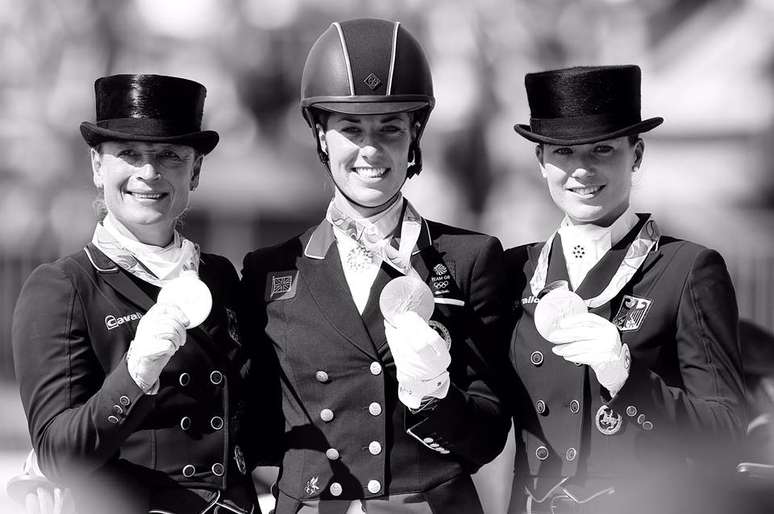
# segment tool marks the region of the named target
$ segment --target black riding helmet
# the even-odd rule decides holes
[[[301,85],[301,107],[303,115],[313,131],[321,161],[328,167],[328,158],[320,147],[315,128],[319,110],[347,114],[383,114],[413,112],[419,127],[415,139],[411,142],[407,178],[420,173],[422,164],[419,141],[435,102],[429,65],[422,48],[412,35],[397,22],[378,19],[356,19],[332,24],[316,41],[309,52],[304,68]]]

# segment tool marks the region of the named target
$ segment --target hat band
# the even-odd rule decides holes
[[[100,128],[137,135],[165,137],[187,134],[200,131],[200,125],[191,121],[187,121],[151,118],[114,118],[97,121],[96,125]]]
[[[556,118],[530,118],[530,127],[534,133],[550,137],[573,138],[588,137],[617,131],[628,126],[636,124],[641,121],[639,113],[605,113],[601,114]]]

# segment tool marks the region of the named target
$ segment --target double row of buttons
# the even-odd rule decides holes
[[[547,459],[549,455],[549,452],[546,446],[541,445],[536,448],[535,454],[539,461],[543,461]],[[565,457],[568,462],[571,462],[575,460],[577,456],[577,451],[575,448],[571,447],[566,450]]]
[[[536,402],[536,412],[541,415],[547,415],[548,411],[548,406],[544,400],[541,399]],[[580,403],[576,400],[572,400],[569,404],[569,409],[572,414],[577,414],[580,409]]]
[[[210,470],[212,474],[219,477],[224,475],[225,469],[223,463],[215,463],[211,466]],[[184,477],[189,478],[193,476],[196,472],[196,467],[191,464],[187,464],[182,469],[182,473]]]
[[[210,373],[209,378],[210,382],[215,385],[219,385],[223,380],[223,373],[217,370],[214,370]],[[185,387],[189,385],[191,380],[190,374],[186,372],[182,372],[178,378],[178,382],[180,386]]]
[[[222,417],[218,416],[213,416],[210,420],[210,427],[217,431],[222,429],[224,425],[224,421]],[[183,416],[180,421],[179,425],[182,430],[186,431],[190,429],[192,424],[192,419],[188,416]]]

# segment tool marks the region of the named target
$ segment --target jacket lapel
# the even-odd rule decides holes
[[[88,257],[92,264],[99,273],[101,278],[119,294],[146,312],[154,305],[155,301],[132,280],[127,272],[121,268],[111,260],[94,245],[90,243],[84,249]]]
[[[312,234],[305,250],[305,257],[299,260],[298,265],[299,272],[321,314],[347,341],[372,358],[377,357],[374,345],[354,302],[341,266],[341,262],[337,247],[334,243],[332,228],[327,221],[323,222]]]
[[[388,282],[397,277],[402,275],[390,266],[383,263],[382,264],[371,288],[368,301],[362,315],[363,321],[375,348],[379,350],[387,343],[384,327],[383,318],[380,308],[379,303],[381,292]]]

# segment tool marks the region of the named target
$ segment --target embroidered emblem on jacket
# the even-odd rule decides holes
[[[298,270],[292,270],[290,271],[272,272],[267,276],[265,301],[285,300],[290,299],[294,297],[296,293]]]
[[[142,318],[143,314],[139,312],[134,313],[121,316],[107,315],[104,320],[106,326],[109,331],[119,326],[129,322],[138,320]]]
[[[611,322],[622,331],[631,331],[639,329],[651,305],[652,301],[650,300],[639,298],[628,295],[624,295],[621,305],[617,313]]]
[[[619,432],[622,426],[623,422],[622,416],[614,411],[606,405],[602,405],[597,411],[595,420],[597,429],[604,435],[613,435]]]
[[[319,488],[318,484],[319,478],[318,476],[314,476],[308,480],[305,487],[305,491],[308,495],[312,495],[318,492]]]
[[[444,275],[448,273],[448,269],[444,264],[440,263],[433,267],[433,270],[436,275]]]

